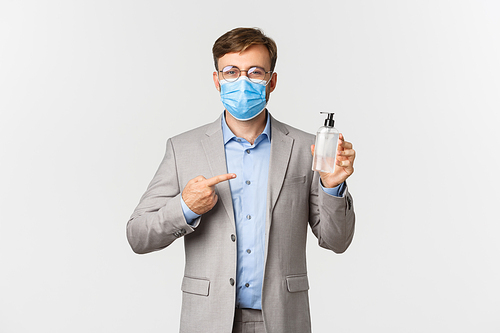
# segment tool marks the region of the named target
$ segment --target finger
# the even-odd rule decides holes
[[[339,140],[338,149],[336,150],[341,151],[343,151],[347,149],[352,149],[353,147],[352,143],[345,141],[340,141],[340,138]]]
[[[314,157],[315,146],[316,145],[311,145],[311,153]]]
[[[218,196],[215,194],[212,200],[213,200],[213,203],[211,208],[213,208],[216,204],[218,200]]]
[[[339,145],[342,145],[343,144],[345,140],[343,134],[341,133],[339,133]]]
[[[221,182],[235,178],[236,178],[236,174],[232,173],[227,173],[229,174],[226,174],[215,176],[206,180],[206,185],[210,187],[215,185]]]
[[[346,148],[351,149],[352,147],[352,143],[345,141],[345,139],[342,133],[340,133],[339,136],[339,146],[343,147],[341,148]]]
[[[345,149],[341,151],[339,151],[336,153],[340,156],[350,157],[351,156],[355,156],[355,150],[353,149]]]
[[[352,143],[345,141],[343,141],[341,146],[345,149],[352,149],[353,147]]]
[[[345,148],[343,148],[344,138],[341,132],[339,135],[338,142],[338,146],[337,150],[340,151],[341,151]]]
[[[202,181],[206,179],[204,176],[200,175],[188,181],[188,184],[196,183]]]
[[[336,165],[342,167],[346,169],[352,169],[352,164],[350,160],[343,160],[341,161],[337,159],[336,161]]]

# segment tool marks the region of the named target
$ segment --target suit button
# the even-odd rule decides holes
[[[236,239],[236,236],[233,234],[231,234],[231,239],[234,243]]]
[[[231,286],[234,286],[235,282],[233,278],[229,278],[231,279],[229,281]]]
[[[182,235],[186,234],[186,230],[185,229],[181,229],[180,231],[181,235]]]

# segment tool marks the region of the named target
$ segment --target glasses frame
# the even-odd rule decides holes
[[[231,66],[232,68],[236,68],[239,70],[239,74],[237,78],[234,80],[228,80],[224,78],[223,70],[218,70],[219,73],[223,73],[222,74],[223,79],[229,82],[236,82],[241,77],[241,73],[243,72],[247,72],[248,75],[248,71],[253,68],[257,68],[260,66],[253,66],[251,67],[247,70],[243,70],[238,67],[234,65],[229,65],[224,67],[225,68]],[[267,80],[258,80],[260,81],[264,81],[267,83],[264,85],[268,86],[267,85],[270,81],[272,77],[272,73],[274,73],[274,71],[265,71],[265,68],[264,71],[265,75],[270,74],[271,74]],[[256,83],[260,83],[258,82],[257,82],[252,79],[247,75],[248,78],[251,82]]]

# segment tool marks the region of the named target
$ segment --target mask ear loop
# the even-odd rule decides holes
[[[271,77],[270,78],[265,85],[267,88],[267,85],[271,82],[273,74],[276,72],[273,71],[269,74],[271,74]]]
[[[219,77],[219,73],[220,73],[218,69],[217,69],[216,73],[217,71],[217,80],[219,85],[218,89],[219,87],[219,91],[221,94],[221,85]]]

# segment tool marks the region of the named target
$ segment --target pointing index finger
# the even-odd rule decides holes
[[[206,182],[207,186],[211,187],[214,186],[219,183],[225,181],[235,178],[236,178],[236,174],[232,173],[227,173],[229,174],[224,174],[216,176],[213,177],[206,180]]]

